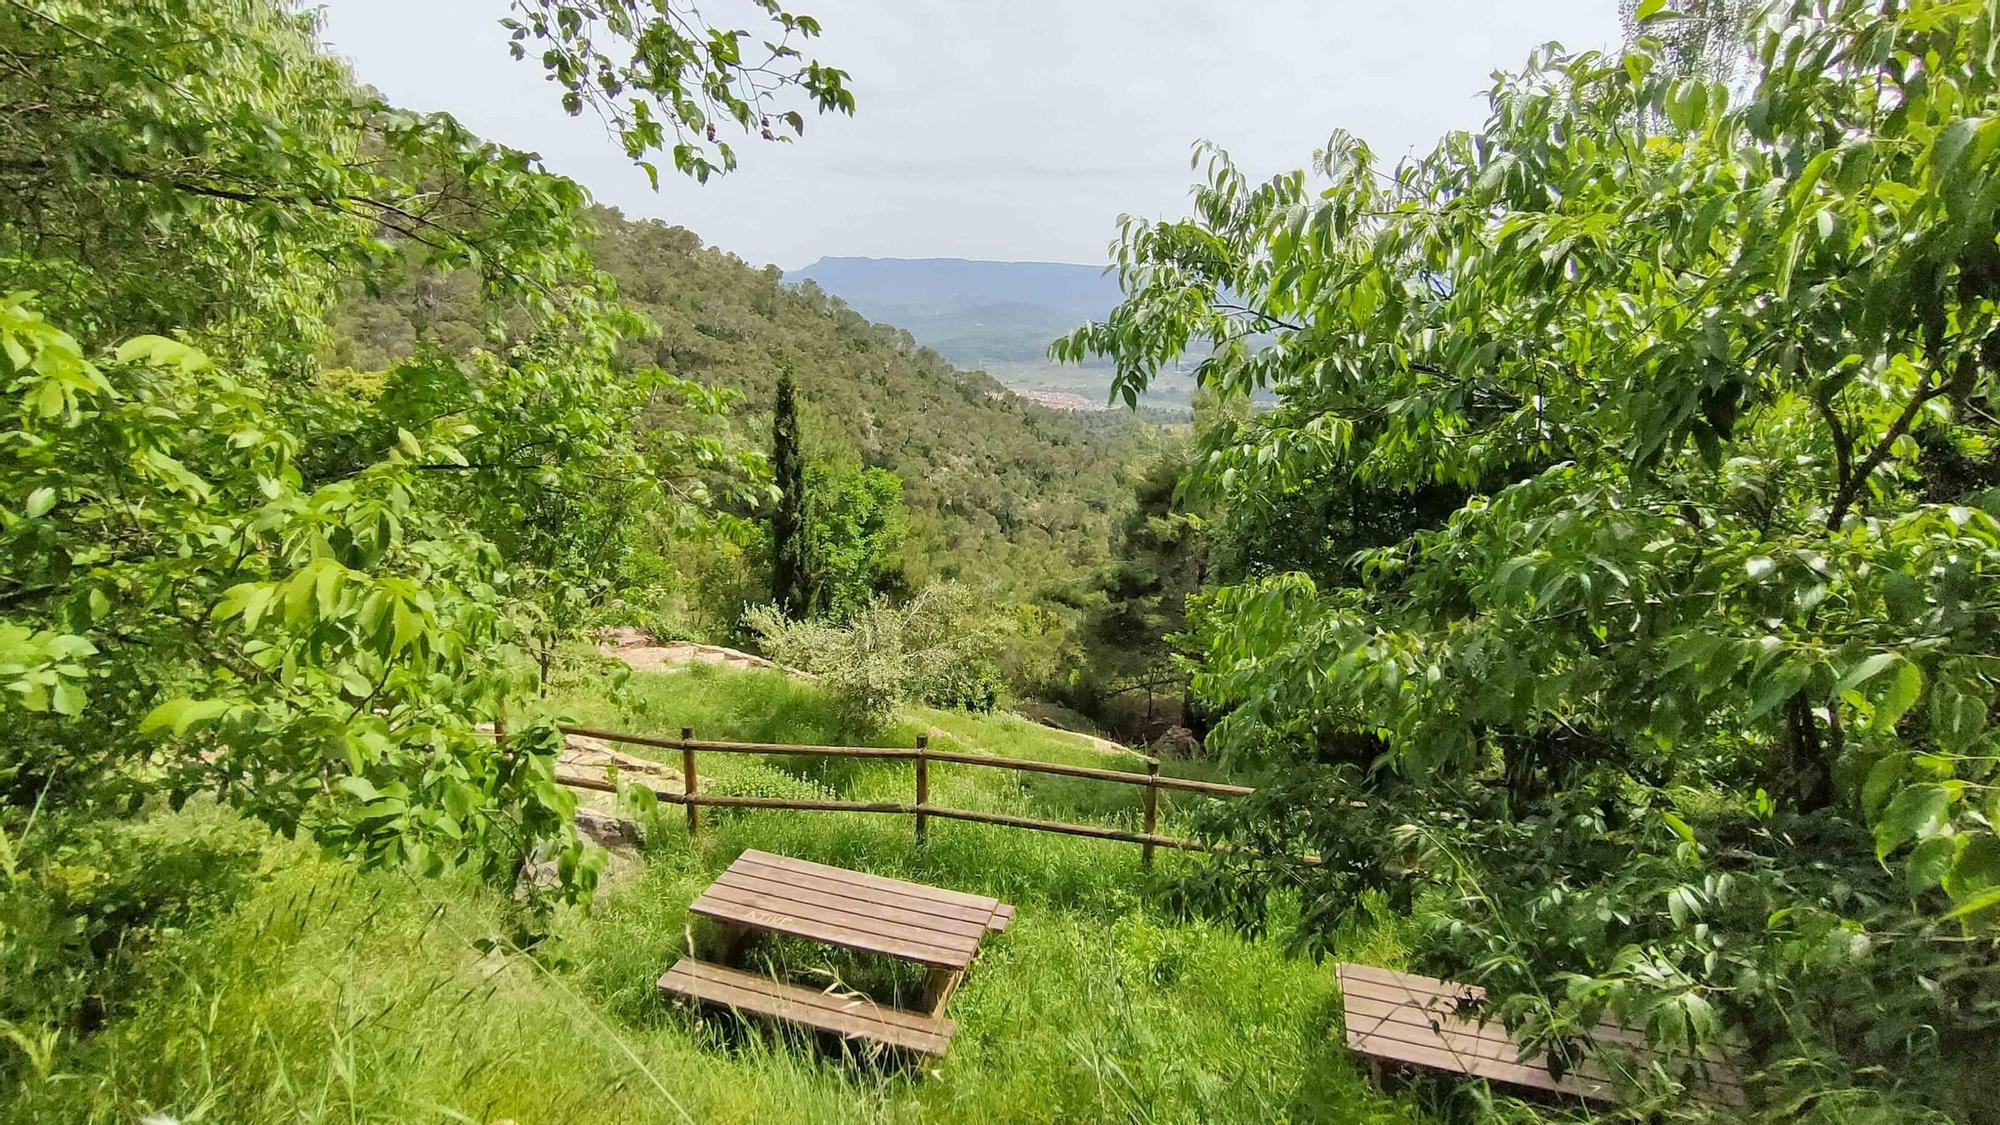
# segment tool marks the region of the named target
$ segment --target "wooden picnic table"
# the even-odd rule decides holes
[[[1006,930],[1014,908],[994,899],[802,860],[753,849],[744,852],[690,905],[690,912],[719,923],[725,934],[718,964],[689,956],[678,961],[658,983],[664,992],[926,1054],[943,1054],[957,1027],[942,1012],[987,933]],[[828,993],[779,982],[730,967],[745,938],[760,930],[908,960],[929,970],[922,1011],[887,1007],[861,996]]]
[[[1485,1018],[1485,991],[1477,986],[1344,962],[1335,968],[1342,993],[1346,1039],[1349,1048],[1368,1058],[1470,1075],[1591,1100],[1615,1102],[1638,1075],[1657,1067],[1678,1075],[1693,1100],[1736,1110],[1746,1104],[1742,1076],[1720,1050],[1705,1045],[1696,1056],[1672,1056],[1651,1046],[1641,1032],[1606,1020],[1593,1031],[1595,1051],[1563,1067],[1547,1057],[1530,1057],[1497,1019]]]

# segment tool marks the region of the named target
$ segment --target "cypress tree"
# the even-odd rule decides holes
[[[773,559],[772,593],[781,610],[791,619],[802,619],[812,610],[812,587],[806,531],[806,492],[803,456],[800,449],[795,390],[790,366],[786,364],[779,369],[772,433],[772,460],[780,497],[772,521]]]

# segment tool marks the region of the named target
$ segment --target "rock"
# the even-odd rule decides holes
[[[1174,726],[1166,729],[1147,746],[1148,752],[1155,757],[1163,759],[1190,759],[1198,756],[1202,748],[1200,742],[1189,729],[1183,726]]]
[[[636,822],[592,807],[579,807],[574,815],[580,834],[609,849],[636,848],[643,844],[643,827]]]

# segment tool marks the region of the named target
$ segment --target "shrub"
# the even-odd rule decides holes
[[[877,730],[887,723],[898,704],[910,701],[975,710],[990,710],[998,701],[1001,681],[996,660],[1000,638],[993,622],[982,614],[970,589],[950,583],[927,587],[905,603],[876,598],[844,624],[787,620],[774,606],[752,610],[745,620],[772,659],[815,675],[847,717]]]
[[[182,813],[129,821],[115,818],[29,821],[17,829],[0,823],[0,990],[0,1081],[8,1077],[23,1061],[6,1044],[26,1054],[31,1069],[67,1033],[92,1030],[115,1010],[125,982],[158,936],[227,911],[251,885],[266,838],[263,829],[219,809],[190,809]]]

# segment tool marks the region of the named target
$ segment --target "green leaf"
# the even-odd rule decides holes
[[[1940,835],[1923,840],[1912,852],[1904,866],[1904,877],[1908,891],[1913,895],[1920,894],[1940,884],[1952,868],[1959,841],[1948,835]]]
[[[1670,811],[1662,811],[1662,820],[1679,836],[1689,844],[1696,844],[1696,838],[1692,829],[1683,818]]]
[[[187,698],[177,698],[156,706],[142,720],[139,727],[140,733],[156,733],[169,727],[175,737],[182,737],[195,725],[227,714],[233,705],[230,701],[221,699],[196,700]]]
[[[1946,919],[1957,919],[1966,917],[2000,906],[2000,887],[1979,894],[1960,904],[1943,916]]]
[[[1875,829],[1878,862],[1906,842],[1926,839],[1944,828],[1951,798],[1947,788],[1937,784],[1911,785],[1899,791],[1889,803]]]
[[[72,681],[64,680],[58,682],[52,690],[51,705],[57,713],[67,716],[74,716],[80,714],[84,708],[86,700],[84,692]]]
[[[1860,685],[1894,664],[1901,658],[1896,653],[1881,653],[1870,657],[1851,668],[1835,685],[1836,693]]]
[[[1945,891],[1956,901],[1965,901],[1993,891],[2000,891],[2000,838],[1989,832],[1962,836],[1958,854],[1950,872],[1944,880]]]
[[[374,784],[364,777],[353,775],[341,777],[336,783],[336,787],[356,797],[364,802],[374,802],[380,799],[381,793]]]
[[[33,519],[44,515],[54,507],[58,496],[56,488],[45,486],[32,491],[24,508],[27,517]]]
[[[1905,659],[1900,661],[1890,687],[1876,704],[1871,729],[1880,732],[1892,732],[1895,724],[1915,702],[1922,691],[1923,681],[1922,670],[1914,663]]]
[[[1869,770],[1862,787],[1862,805],[1865,814],[1871,822],[1878,817],[1893,791],[1908,775],[1910,756],[1907,752],[1895,751],[1883,755]]]
[[[190,373],[207,368],[209,360],[202,352],[179,341],[156,335],[141,335],[128,340],[116,349],[115,358],[120,363],[140,362],[154,366],[173,366]]]

